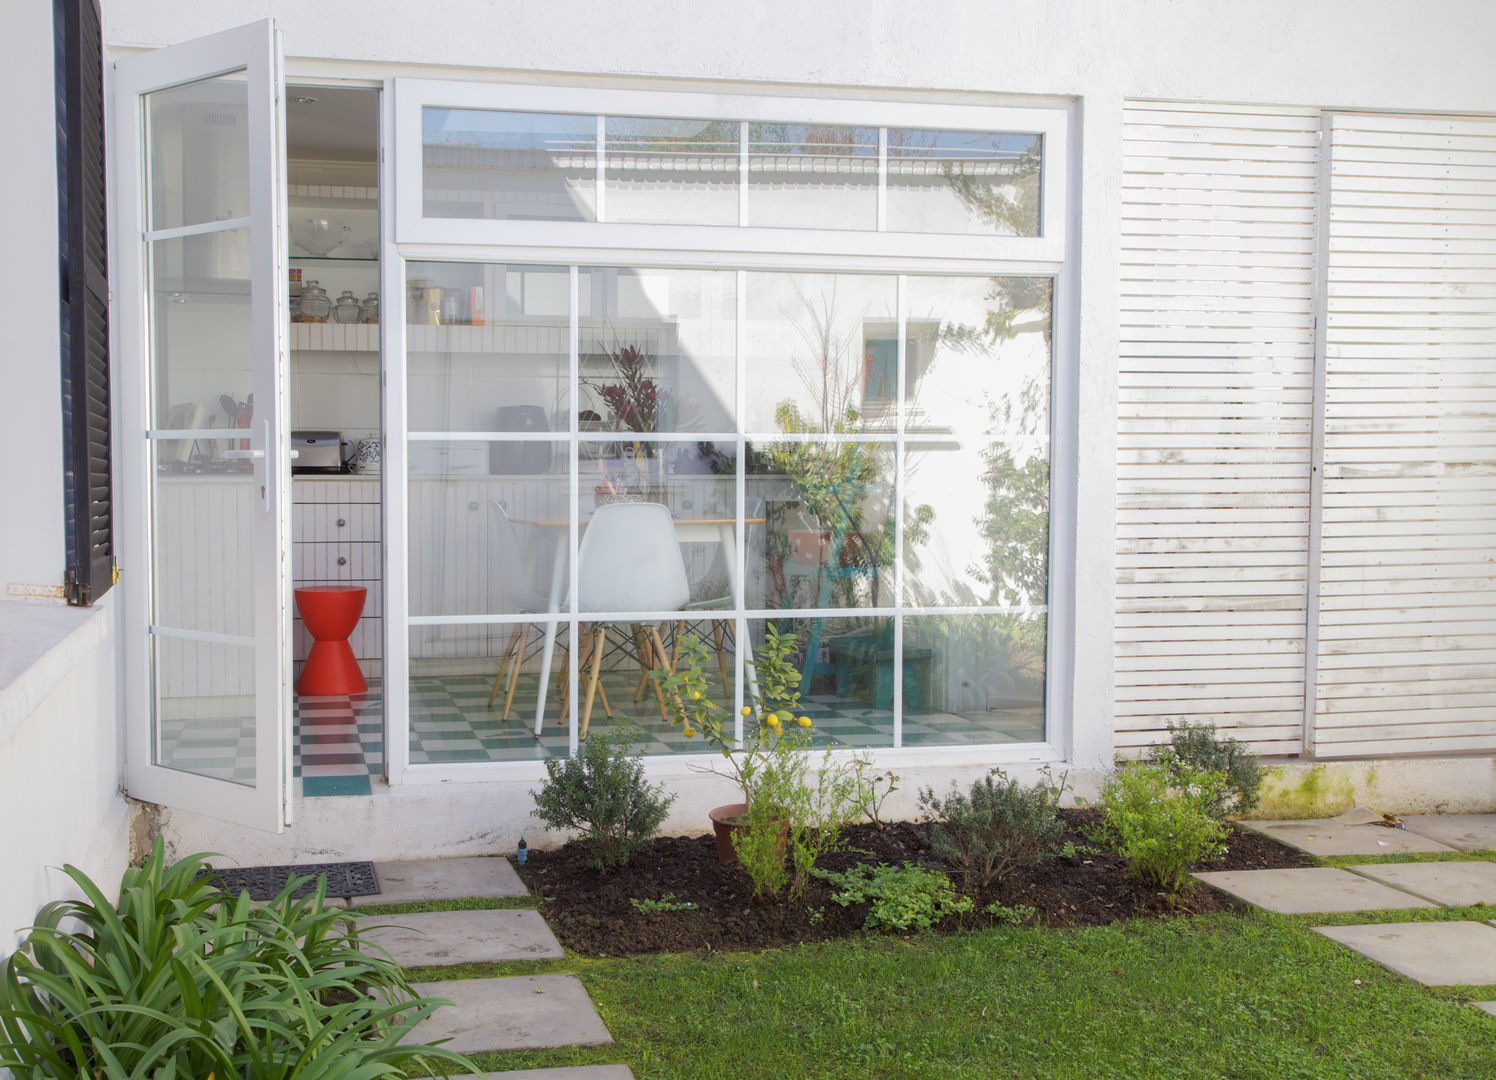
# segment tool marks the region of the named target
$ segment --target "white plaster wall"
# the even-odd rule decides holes
[[[0,523],[0,596],[10,584],[60,586],[65,564],[58,277],[59,236],[57,219],[52,7],[50,3],[6,4],[0,62],[0,92],[8,102],[28,104],[0,112],[0,144],[7,148],[5,168],[0,169],[0,321],[7,329],[0,343]]]
[[[119,793],[116,712],[116,596],[112,593],[90,610],[27,607],[18,615],[15,604],[0,604],[0,643],[9,655],[25,648],[14,635],[57,641],[18,674],[7,671],[0,690],[0,820],[6,823],[0,837],[0,955],[10,951],[43,902],[78,894],[60,868],[65,864],[77,865],[112,896],[129,857],[128,806]]]

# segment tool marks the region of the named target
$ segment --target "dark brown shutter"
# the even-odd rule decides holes
[[[66,594],[70,604],[90,605],[111,587],[114,576],[105,167],[101,22],[97,0],[56,0],[58,51],[59,202],[61,222],[62,375],[67,522]]]

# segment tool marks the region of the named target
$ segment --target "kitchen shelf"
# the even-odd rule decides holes
[[[292,351],[361,351],[374,352],[379,350],[379,324],[329,323],[291,323],[288,344]]]
[[[291,253],[288,257],[291,262],[353,262],[378,263],[378,256],[344,256],[332,254],[317,256]]]

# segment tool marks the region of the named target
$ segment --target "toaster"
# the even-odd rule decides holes
[[[292,460],[292,474],[338,474],[346,471],[343,461],[341,433],[336,431],[291,431],[290,448],[296,455]]]

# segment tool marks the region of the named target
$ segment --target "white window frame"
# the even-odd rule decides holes
[[[1035,743],[847,748],[837,756],[874,756],[880,766],[1016,765],[1065,761],[1072,743],[1073,604],[1078,434],[1075,428],[1079,259],[1069,222],[1078,201],[1072,132],[1074,102],[1012,107],[901,102],[492,84],[394,77],[385,83],[385,125],[394,136],[380,180],[395,197],[384,201],[383,294],[403,298],[408,261],[526,263],[558,266],[607,266],[901,274],[1049,276],[1054,282],[1052,314],[1050,461],[1050,533],[1044,740]],[[1042,134],[1040,236],[1018,237],[965,234],[553,221],[423,218],[422,109],[429,106],[549,113],[794,122]],[[412,626],[467,623],[510,625],[535,621],[531,615],[409,617],[405,382],[407,373],[405,320],[396,317],[382,322],[381,339],[386,371],[384,401],[386,518],[386,766],[390,784],[539,780],[546,775],[540,760],[413,764],[409,761],[409,633]],[[669,754],[646,758],[649,776],[676,777],[711,768],[717,754]],[[445,438],[522,439],[523,433],[446,433]],[[904,605],[900,583],[895,606],[904,618],[944,612]],[[894,665],[895,718],[901,715],[902,665]],[[579,615],[559,612],[575,650]],[[737,417],[740,482],[745,417]],[[737,656],[736,695],[742,695],[742,655]],[[570,718],[572,752],[577,749],[576,709]],[[740,636],[747,618],[740,602],[736,615]],[[572,701],[580,689],[573,669]]]

